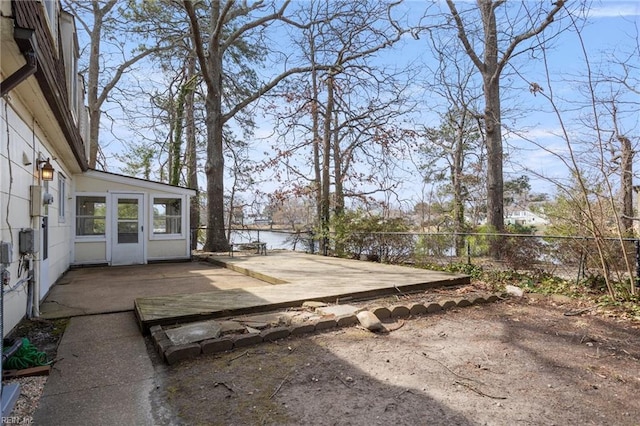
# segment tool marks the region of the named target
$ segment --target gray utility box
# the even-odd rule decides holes
[[[19,251],[21,255],[29,254],[33,254],[36,250],[35,241],[35,231],[31,228],[26,228],[19,231]]]

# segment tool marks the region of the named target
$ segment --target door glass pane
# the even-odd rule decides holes
[[[118,244],[138,244],[138,199],[118,199],[118,221],[117,225],[118,239]]]
[[[138,199],[118,199],[118,219],[138,219]]]

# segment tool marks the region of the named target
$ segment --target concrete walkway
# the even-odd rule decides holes
[[[138,329],[132,312],[76,317],[71,319],[58,348],[57,360],[51,372],[34,418],[35,425],[148,425],[169,424],[162,417],[161,407],[154,403],[157,375],[147,351],[145,342]]]
[[[41,317],[46,318],[72,318],[60,342],[56,360],[46,384],[37,410],[34,415],[34,424],[50,426],[123,425],[167,425],[176,424],[171,415],[157,400],[155,393],[165,367],[162,363],[154,363],[151,358],[156,353],[147,351],[146,343],[138,327],[133,313],[134,299],[140,295],[174,294],[221,289],[270,285],[231,270],[204,263],[185,263],[141,265],[125,267],[102,267],[71,270],[57,282],[41,307]]]

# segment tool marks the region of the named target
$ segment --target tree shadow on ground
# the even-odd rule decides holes
[[[594,317],[566,317],[560,308],[529,305],[525,302],[505,302],[448,311],[407,320],[402,328],[385,335],[374,334],[354,327],[264,344],[215,356],[204,357],[167,368],[164,398],[186,424],[370,425],[382,424],[478,425],[545,424],[635,424],[640,412],[638,366],[639,332],[624,325]]]
[[[265,344],[216,356],[204,357],[169,368],[165,395],[169,404],[186,424],[226,425],[235,424],[252,425],[256,424],[279,425],[423,424],[442,425],[478,425],[475,421],[428,395],[429,385],[428,378],[413,381],[414,385],[420,382],[423,387],[397,386],[360,368],[345,358],[338,356],[311,336]],[[384,362],[390,366],[386,373],[393,374],[392,364]],[[372,357],[380,358],[380,354],[371,353]]]

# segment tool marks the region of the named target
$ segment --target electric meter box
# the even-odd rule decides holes
[[[42,186],[34,185],[30,185],[30,213],[32,217],[41,216],[43,215],[43,190]]]
[[[6,242],[0,241],[0,264],[8,266],[12,263],[12,244],[8,242]]]
[[[26,228],[19,231],[19,251],[21,255],[28,254],[33,254],[35,251],[35,231],[31,228]]]

